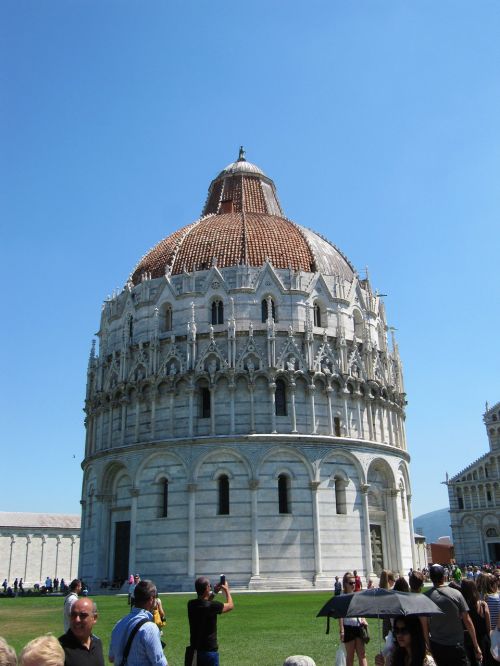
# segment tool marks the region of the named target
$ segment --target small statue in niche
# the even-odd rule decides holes
[[[251,357],[247,359],[247,368],[248,372],[252,375],[254,373],[255,369],[255,365]]]
[[[208,364],[207,370],[211,380],[213,381],[215,377],[216,371],[217,373],[217,364],[216,362],[213,358]]]
[[[296,361],[295,357],[293,356],[291,356],[287,362],[287,369],[289,372],[293,372],[295,371]]]
[[[174,361],[172,361],[169,368],[169,376],[174,377],[177,373],[177,369],[176,365]]]
[[[324,361],[321,364],[321,371],[327,376],[331,374],[331,370],[326,360],[322,360]]]

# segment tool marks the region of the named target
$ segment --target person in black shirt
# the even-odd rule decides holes
[[[208,577],[198,577],[195,582],[195,588],[198,598],[188,601],[188,615],[190,627],[190,645],[197,650],[197,666],[219,666],[219,658],[217,636],[217,615],[231,611],[234,606],[227,581],[216,585],[213,591]],[[222,590],[225,596],[225,604],[214,600],[214,593]]]
[[[70,627],[67,632],[60,637],[59,640],[65,652],[65,666],[104,666],[104,661],[102,644],[99,638],[92,633],[93,628],[96,622],[98,617],[96,604],[88,597],[79,599],[71,606],[70,621]]]

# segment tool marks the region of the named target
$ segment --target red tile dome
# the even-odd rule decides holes
[[[220,268],[244,264],[252,266],[262,266],[267,259],[276,268],[333,274],[351,280],[355,271],[346,258],[337,248],[317,234],[285,218],[280,206],[273,181],[266,176],[260,168],[244,159],[244,149],[240,149],[239,159],[225,168],[211,183],[201,219],[180,229],[161,241],[142,258],[131,275],[132,282],[137,285],[145,273],[153,278],[164,276],[168,270],[172,275],[188,271],[204,270],[215,264]]]

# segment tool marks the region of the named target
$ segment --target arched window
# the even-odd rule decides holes
[[[161,510],[161,517],[168,517],[168,497],[169,481],[165,478],[162,482],[161,486],[162,490],[161,499],[162,503]]]
[[[354,328],[354,333],[357,338],[362,339],[363,329],[363,322],[361,313],[357,310],[354,310],[353,314]]]
[[[336,416],[335,418],[334,416],[334,430],[336,438],[341,436],[341,424],[340,417]]]
[[[291,513],[290,506],[290,479],[288,475],[284,474],[280,474],[278,477],[278,487],[279,509],[279,514],[287,514]]]
[[[128,320],[128,335],[131,340],[133,338],[134,326],[133,316],[130,314],[129,313]]]
[[[278,416],[286,416],[287,414],[286,384],[283,379],[276,379],[275,400],[275,414]]]
[[[335,480],[335,491],[336,513],[339,514],[347,514],[346,491],[346,484],[344,479],[340,476],[336,476],[334,480]]]
[[[169,304],[165,306],[164,317],[164,330],[167,331],[171,331],[173,326],[172,321],[172,308]]]
[[[223,304],[222,300],[213,300],[211,307],[211,321],[212,325],[224,324],[224,311]]]
[[[321,327],[322,325],[322,318],[320,304],[316,303],[315,302],[313,310],[314,324],[315,327]]]
[[[218,479],[218,515],[229,515],[229,479],[227,475],[223,474]]]
[[[263,323],[267,322],[268,316],[268,300],[263,298],[261,305],[261,318]],[[275,303],[273,299],[270,299],[271,305],[271,318],[276,322],[277,320]]]
[[[210,418],[211,414],[211,407],[210,392],[207,387],[202,387],[200,391],[200,414],[201,418]]]
[[[459,510],[463,510],[464,508],[464,502],[462,497],[460,496],[457,497],[458,505]]]

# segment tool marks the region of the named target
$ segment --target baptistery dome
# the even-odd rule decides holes
[[[85,406],[87,430],[82,497],[81,576],[94,585],[105,578],[121,584],[132,570],[155,580],[161,589],[191,589],[194,575],[217,575],[223,570],[233,586],[262,589],[331,587],[334,576],[354,567],[367,578],[385,568],[403,572],[414,564],[408,462],[404,425],[406,399],[397,344],[388,342],[384,305],[366,277],[362,280],[346,257],[330,241],[284,216],[273,181],[241,154],[211,182],[201,217],[167,236],[141,258],[122,290],[104,301],[98,335],[89,360]]]
[[[175,232],[160,242],[143,257],[131,275],[133,284],[138,284],[144,274],[152,278],[163,276],[167,272],[173,275],[186,271],[202,270],[215,264],[220,268],[239,265],[261,266],[268,260],[276,268],[335,274],[352,281],[354,269],[338,249],[317,234],[285,218],[278,200],[274,184],[259,167],[247,161],[241,149],[239,159],[225,168],[211,183],[201,219]]]

